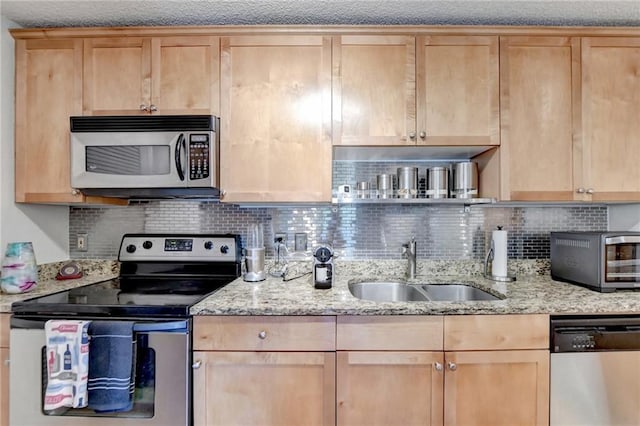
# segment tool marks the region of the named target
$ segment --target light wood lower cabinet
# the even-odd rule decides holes
[[[443,352],[345,352],[339,351],[337,355],[337,425],[443,425],[443,393],[444,375],[442,371],[443,361]]]
[[[196,426],[257,424],[264,425],[465,425],[546,425],[549,420],[549,364],[548,315],[496,315],[408,316],[267,317],[203,316],[194,318],[194,422]]]
[[[548,425],[549,417],[549,350],[527,350],[523,351],[445,352],[444,425],[490,425],[494,426],[529,425]]]
[[[0,426],[9,426],[9,366],[8,362],[9,358],[9,328],[10,330],[9,320],[10,316],[7,314],[0,314]]]
[[[337,425],[387,424],[456,425],[548,425],[549,382],[548,315],[503,315],[475,316],[471,315],[421,318],[383,317],[361,318],[339,317],[337,329],[338,352],[337,381]],[[423,338],[411,339],[411,332],[404,332],[401,322],[411,327],[424,320],[432,321],[422,325],[435,331],[430,345]],[[388,351],[388,340],[404,339],[403,351]]]
[[[194,409],[196,426],[265,425],[332,425],[335,421],[335,353],[331,352],[195,352],[194,359],[202,363],[194,374]]]
[[[335,342],[335,317],[224,317],[208,316],[195,318],[194,323],[194,391],[194,425],[199,426],[263,425],[268,426],[321,425],[326,426],[335,424],[335,371],[336,365]]]

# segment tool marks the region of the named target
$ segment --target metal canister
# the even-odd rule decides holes
[[[418,167],[401,167],[397,169],[397,176],[398,186],[397,193],[399,198],[416,198],[418,193]]]
[[[427,169],[427,188],[426,192],[427,198],[448,198],[449,192],[449,169],[446,167],[442,167],[438,166]]]
[[[369,182],[363,181],[359,182],[357,182],[356,190],[356,194],[357,198],[363,199],[366,198],[370,198],[370,187]]]
[[[478,174],[477,163],[472,161],[455,163],[453,169],[453,184],[452,197],[459,198],[476,198],[478,195]]]
[[[393,198],[393,175],[387,174],[381,174],[377,176],[377,189],[379,198]]]

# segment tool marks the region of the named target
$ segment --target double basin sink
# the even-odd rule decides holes
[[[349,283],[349,290],[354,297],[361,299],[379,302],[400,302],[423,301],[448,301],[453,302],[476,301],[494,301],[502,299],[486,291],[464,284],[451,283],[441,284],[410,284],[399,281],[370,281],[368,282],[355,282]]]

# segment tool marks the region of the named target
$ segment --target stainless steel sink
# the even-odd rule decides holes
[[[460,284],[431,284],[420,286],[427,294],[431,301],[477,301],[500,300],[500,299],[492,294],[480,289],[468,285]]]
[[[499,300],[501,299],[483,290],[464,284],[408,284],[403,282],[387,281],[368,281],[366,282],[359,282],[349,283],[349,289],[352,295],[360,299],[382,302],[415,301],[449,301],[453,302],[472,301],[484,301]]]
[[[409,301],[428,301],[427,296],[418,287],[399,282],[363,282],[359,283],[353,283],[349,284],[349,289],[352,295],[361,299],[382,302]]]

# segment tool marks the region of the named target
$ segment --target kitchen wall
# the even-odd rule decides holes
[[[372,204],[368,205],[334,205],[271,207],[254,208],[210,202],[172,200],[135,203],[127,207],[99,208],[70,208],[69,240],[74,241],[77,233],[88,233],[89,251],[81,252],[72,247],[70,251],[71,258],[116,258],[122,234],[129,232],[166,232],[245,233],[248,223],[261,223],[265,225],[265,241],[272,241],[273,232],[286,232],[292,250],[295,232],[307,232],[310,249],[320,243],[327,242],[333,245],[339,255],[344,259],[381,258],[400,259],[401,244],[413,236],[417,239],[418,258],[441,259],[482,259],[492,230],[499,224],[509,231],[509,257],[520,259],[545,259],[549,257],[549,232],[555,230],[607,230],[608,208],[603,206],[545,206],[519,207],[497,206],[487,207],[473,206],[466,213],[462,206]],[[270,246],[268,256],[274,256]]]
[[[68,244],[69,208],[64,206],[45,206],[21,204],[14,204],[14,129],[15,121],[14,98],[14,68],[15,60],[14,42],[8,30],[19,26],[2,16],[0,22],[0,249],[3,255],[7,242],[16,241],[33,241],[36,258],[39,264],[69,259]],[[37,174],[38,164],[33,164],[33,172]],[[28,123],[33,126],[38,123]]]

